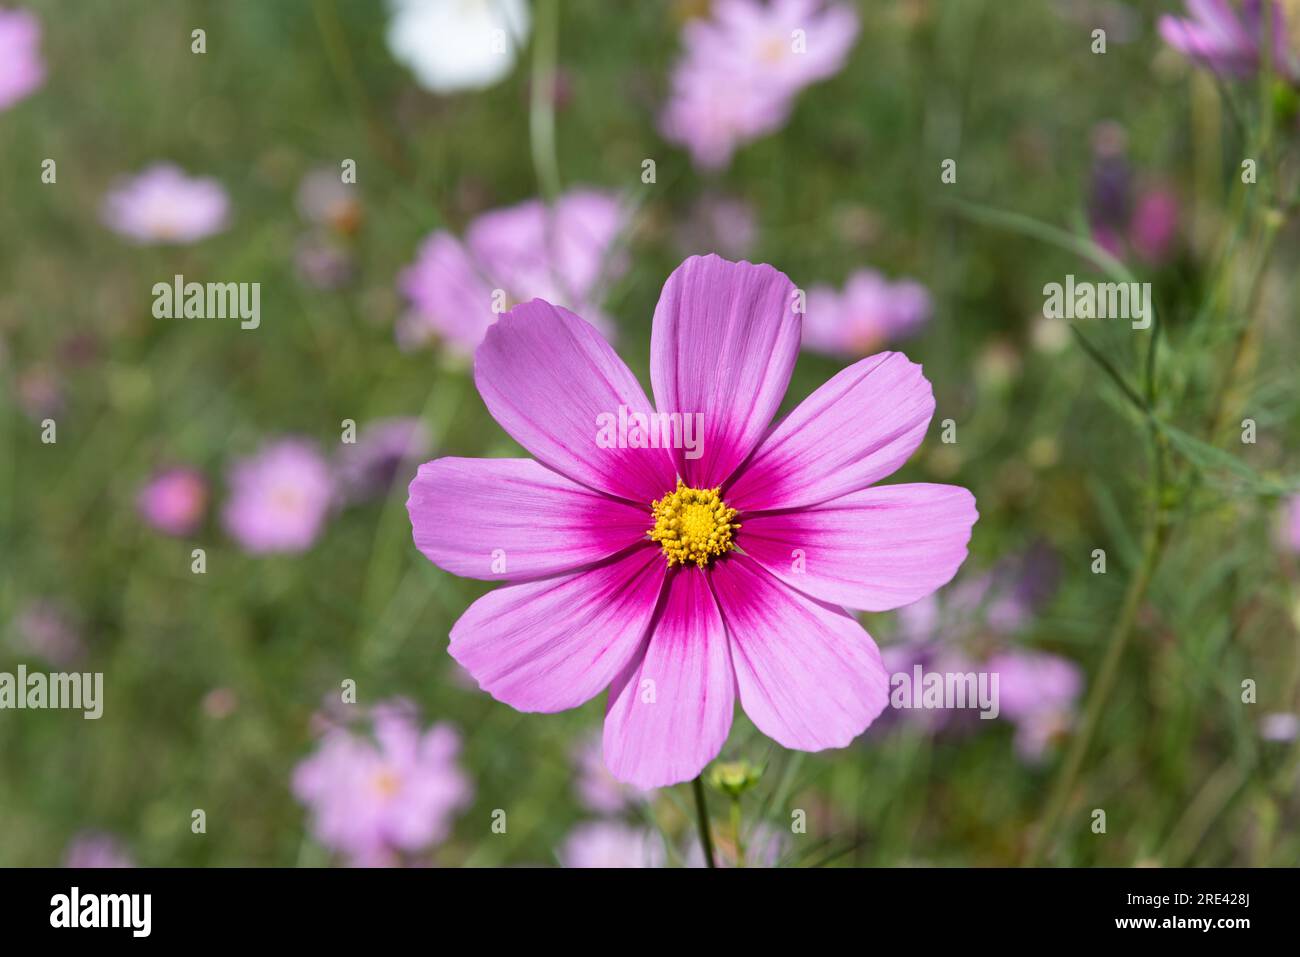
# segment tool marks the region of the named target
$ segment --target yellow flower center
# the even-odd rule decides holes
[[[653,502],[654,526],[647,532],[650,538],[659,543],[670,566],[692,562],[703,568],[712,558],[723,554],[734,547],[733,534],[741,525],[734,520],[739,513],[726,505],[719,496],[719,489],[696,489],[685,486],[679,478],[676,490]]]
[[[371,784],[375,791],[383,798],[392,798],[401,787],[401,779],[397,773],[390,768],[384,766],[372,778]]]

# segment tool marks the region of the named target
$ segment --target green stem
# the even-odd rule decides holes
[[[708,817],[707,805],[702,782],[702,776],[698,776],[691,782],[697,811],[697,823],[701,845],[707,867],[716,868],[712,837]]]
[[[543,0],[537,7],[531,78],[530,117],[530,144],[533,163],[543,197],[549,205],[560,194],[561,186],[555,135],[555,101],[554,94],[558,53],[558,10],[555,0]]]
[[[732,799],[730,811],[731,822],[736,850],[737,868],[745,868],[745,849],[742,837],[742,819],[740,798],[737,796]]]
[[[1046,850],[1058,821],[1068,801],[1110,694],[1142,600],[1153,576],[1165,538],[1165,526],[1162,513],[1164,449],[1157,437],[1154,453],[1156,459],[1150,513],[1141,563],[1128,586],[1120,613],[1109,635],[1106,653],[1097,677],[1090,690],[1080,731],[1073,737],[1068,754],[1057,777],[1026,862],[1030,866],[1037,865]]]

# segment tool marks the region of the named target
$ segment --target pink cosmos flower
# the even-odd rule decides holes
[[[644,829],[636,829],[618,822],[601,821],[579,824],[569,835],[557,853],[562,866],[569,868],[657,868],[666,866],[666,854],[662,843],[654,833]]]
[[[454,351],[470,354],[499,315],[494,306],[505,307],[534,297],[580,309],[607,334],[612,327],[596,307],[604,285],[621,277],[627,263],[612,251],[616,241],[627,225],[627,213],[612,195],[584,188],[566,193],[549,209],[538,199],[482,214],[470,224],[463,242],[442,229],[429,237],[422,246],[415,262],[400,274],[397,285],[413,307],[398,325],[398,340],[405,345],[415,345],[436,334]]]
[[[873,270],[865,269],[852,273],[841,294],[827,286],[815,286],[808,291],[807,312],[803,324],[803,344],[805,349],[835,356],[858,357],[869,354],[887,343],[899,340],[915,333],[929,320],[932,310],[931,298],[924,286],[912,280],[891,281]]]
[[[669,276],[655,311],[651,347],[651,378],[657,414],[631,372],[594,328],[572,313],[540,299],[518,306],[491,328],[475,356],[475,382],[491,414],[535,459],[439,459],[421,466],[407,500],[416,545],[430,560],[453,574],[510,583],[475,602],[452,628],[450,652],[492,696],[522,711],[554,712],[576,707],[609,687],[604,760],[618,779],[643,787],[664,786],[695,777],[725,743],[737,699],[757,728],[786,747],[812,751],[848,745],[887,705],[888,678],[872,638],[844,608],[885,610],[913,602],[947,582],[962,562],[976,513],[972,495],[962,487],[922,484],[870,487],[905,463],[925,436],[935,400],[920,368],[898,353],[880,353],[845,368],[774,426],[770,422],[783,398],[800,345],[794,284],[772,266],[690,257]],[[695,442],[671,430],[672,415],[700,425]],[[610,423],[617,416],[633,424],[615,440]],[[648,441],[651,414],[659,442]]]
[[[130,856],[115,837],[106,833],[95,831],[85,831],[76,835],[70,843],[65,853],[64,866],[69,868],[96,869],[133,868],[135,864]]]
[[[35,15],[25,10],[0,8],[0,110],[6,109],[38,89],[45,80],[45,68],[40,52],[41,25]]]
[[[860,23],[852,7],[843,3],[825,3],[821,0],[718,0],[713,4],[711,18],[691,20],[684,28],[684,47],[688,56],[710,61],[737,76],[761,76],[791,97],[809,86],[840,71],[855,41]]]
[[[316,752],[297,766],[293,776],[293,793],[310,811],[312,833],[322,845],[346,855],[355,866],[390,864],[400,852],[420,852],[442,841],[449,835],[452,816],[471,802],[472,786],[456,764],[461,740],[452,726],[439,723],[422,732],[408,703],[399,700],[374,707],[372,718],[373,740],[339,726],[326,732]]]
[[[230,496],[223,510],[223,523],[229,534],[247,551],[254,554],[304,551],[314,543],[323,525],[335,493],[335,483],[327,463],[312,444],[304,440],[289,438],[270,444],[254,456],[236,463],[229,475]]]
[[[1239,12],[1229,0],[1185,0],[1190,19],[1162,16],[1158,22],[1158,30],[1166,43],[1189,58],[1217,72],[1232,76],[1247,77],[1256,73],[1262,65],[1262,49],[1271,31],[1273,70],[1293,84],[1300,83],[1300,64],[1291,49],[1282,4],[1267,0],[1272,22],[1266,24],[1262,10],[1264,0],[1243,0]]]
[[[192,468],[172,468],[156,474],[141,490],[137,498],[138,511],[147,523],[167,535],[180,536],[193,532],[201,523],[208,499],[208,484],[203,474]]]
[[[139,244],[185,244],[199,241],[223,230],[228,222],[229,204],[226,192],[216,180],[209,178],[190,178],[175,165],[163,163],[151,166],[135,177],[121,182],[105,198],[101,212],[104,223],[112,230]]]
[[[821,0],[718,0],[709,19],[691,20],[683,30],[684,52],[671,77],[672,94],[661,119],[661,130],[669,140],[687,147],[697,165],[708,170],[726,167],[737,147],[780,129],[790,114],[795,98],[802,89],[840,71],[856,38],[859,22],[851,7],[838,3],[824,5]]]
[[[688,60],[676,67],[671,80],[671,96],[660,118],[660,130],[668,141],[685,147],[698,168],[713,171],[726,169],[738,147],[782,129],[789,116],[793,101],[766,82],[733,78],[706,61]]]

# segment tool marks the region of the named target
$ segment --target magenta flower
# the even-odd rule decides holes
[[[668,141],[686,147],[696,167],[712,171],[721,170],[729,165],[736,150],[742,145],[778,131],[787,121],[793,101],[765,82],[736,80],[708,62],[688,59],[676,67],[671,80],[671,96],[660,118],[660,130]]]
[[[1139,195],[1134,210],[1131,226],[1130,241],[1139,258],[1149,263],[1157,264],[1167,260],[1176,249],[1179,238],[1181,213],[1179,199],[1171,189],[1164,187],[1152,187]]]
[[[38,89],[45,80],[45,67],[40,54],[41,25],[35,15],[25,10],[0,8],[0,110],[6,109]]]
[[[661,131],[671,141],[687,147],[696,165],[709,170],[726,167],[737,147],[782,128],[801,90],[840,71],[856,38],[859,22],[851,7],[838,3],[824,5],[821,0],[718,0],[709,19],[691,20],[684,29],[684,50],[671,78],[672,94],[661,118]]]
[[[149,525],[168,535],[181,536],[194,531],[202,521],[208,498],[208,484],[202,473],[190,468],[172,468],[156,474],[141,490],[137,498],[137,507],[140,514]]]
[[[65,852],[64,867],[84,869],[103,869],[132,868],[136,865],[130,856],[115,837],[106,833],[95,831],[84,831],[74,836]]]
[[[457,765],[461,737],[449,724],[437,724],[422,732],[408,703],[398,700],[374,707],[372,717],[373,740],[339,726],[326,732],[317,751],[294,770],[293,793],[310,810],[312,835],[323,845],[346,856],[356,866],[392,864],[398,854],[420,852],[447,839],[453,816],[471,802],[472,786]]]
[[[864,269],[851,274],[841,294],[826,286],[815,286],[808,291],[807,312],[803,322],[803,347],[809,350],[840,357],[859,357],[869,354],[884,345],[916,333],[930,318],[932,309],[929,293],[920,283],[910,280],[891,281],[874,271]]]
[[[537,297],[579,309],[607,334],[613,328],[596,307],[604,286],[621,276],[626,264],[614,251],[615,242],[627,225],[626,211],[608,194],[586,189],[572,191],[559,198],[550,210],[539,199],[482,214],[470,224],[463,243],[442,229],[429,237],[420,248],[416,261],[399,275],[398,285],[413,307],[398,325],[398,338],[404,345],[415,345],[436,334],[454,351],[470,355],[498,316],[516,303]]]
[[[1116,258],[1125,259],[1130,250],[1146,263],[1157,265],[1167,261],[1177,250],[1179,245],[1181,212],[1178,196],[1171,187],[1157,182],[1149,182],[1134,186],[1134,171],[1124,153],[1124,132],[1116,124],[1100,124],[1094,133],[1094,158],[1088,204],[1089,221],[1094,242]]]
[[[923,484],[870,487],[903,465],[925,436],[935,399],[919,367],[897,353],[881,353],[845,368],[774,426],[769,424],[784,395],[799,348],[800,325],[794,284],[773,267],[708,257],[688,259],[669,277],[655,312],[651,346],[651,378],[657,414],[631,372],[594,328],[569,311],[537,299],[517,307],[493,326],[475,355],[475,380],[490,413],[535,459],[439,459],[421,466],[407,501],[416,545],[429,559],[453,574],[511,583],[476,601],[452,628],[450,652],[491,695],[523,712],[573,709],[609,687],[604,760],[617,778],[642,787],[664,786],[694,777],[722,749],[737,699],[757,728],[786,747],[812,751],[848,745],[887,704],[887,677],[874,641],[843,607],[881,611],[913,602],[947,582],[963,560],[976,511],[971,493],[958,487]]]
[[[135,177],[120,182],[105,198],[101,212],[104,223],[112,230],[139,244],[185,244],[199,241],[223,230],[228,222],[229,204],[226,192],[216,180],[208,178],[191,178],[173,164],[154,164]]]
[[[1262,67],[1263,48],[1271,32],[1273,69],[1292,84],[1300,83],[1300,66],[1292,52],[1282,5],[1268,0],[1268,8],[1271,12],[1271,24],[1265,22],[1262,8],[1264,0],[1243,0],[1239,12],[1229,0],[1185,0],[1190,19],[1162,16],[1158,22],[1158,29],[1164,41],[1179,52],[1203,66],[1225,75],[1244,77],[1252,76]]]
[[[335,494],[335,483],[327,463],[311,443],[298,439],[282,439],[266,447],[255,456],[236,463],[229,475],[230,496],[223,510],[223,523],[229,534],[247,551],[254,554],[304,551],[314,543],[322,527]]]
[[[666,866],[666,853],[660,839],[649,830],[633,828],[619,822],[602,821],[579,824],[569,835],[557,853],[562,866],[569,868],[657,868]]]

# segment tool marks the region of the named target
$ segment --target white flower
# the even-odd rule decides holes
[[[511,70],[530,29],[530,12],[525,0],[390,0],[392,11],[387,37],[389,48],[396,59],[412,70],[421,86],[438,93],[485,88],[502,80]]]

